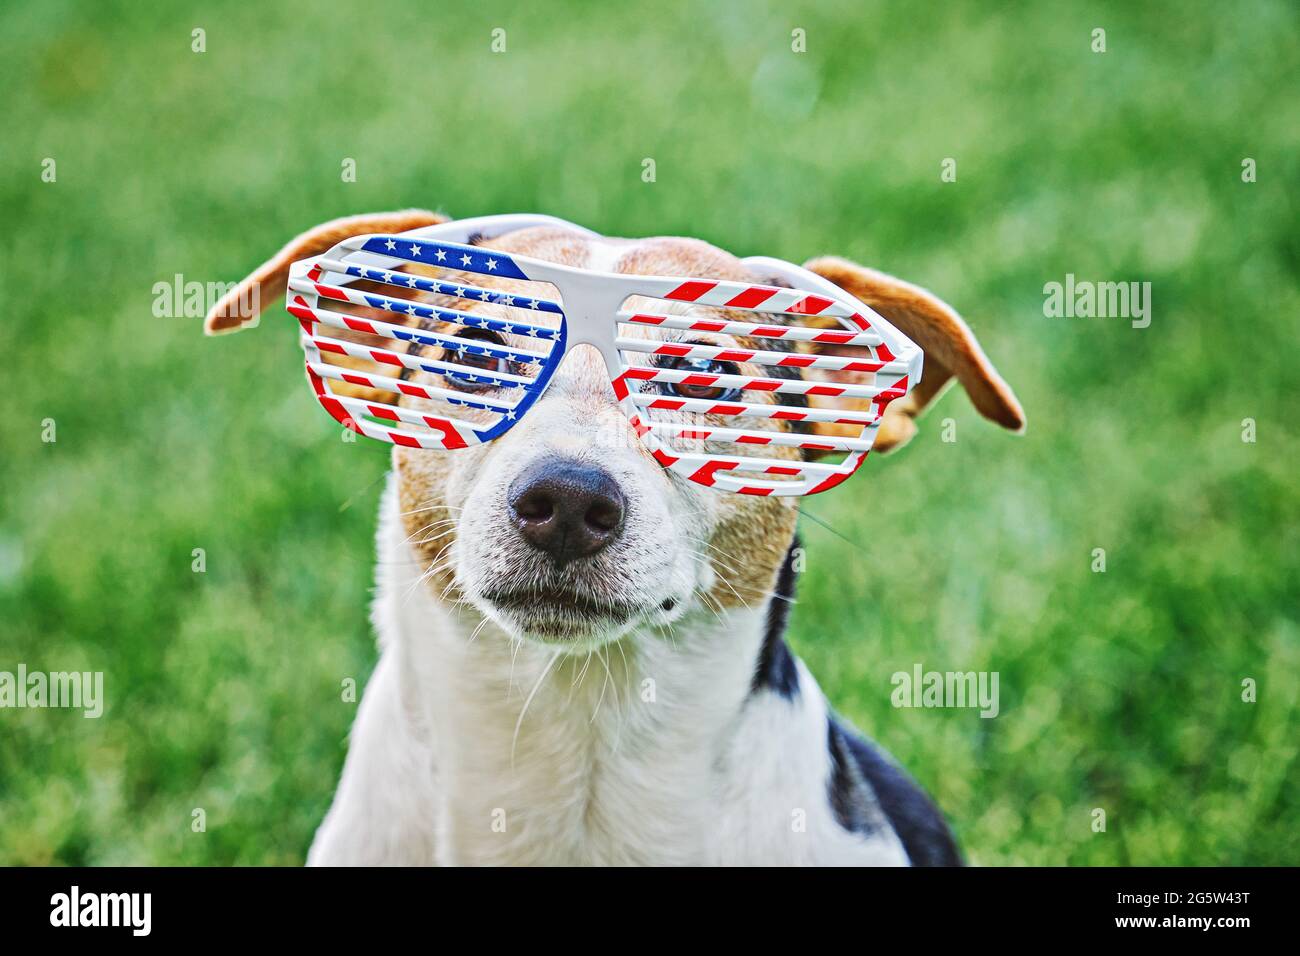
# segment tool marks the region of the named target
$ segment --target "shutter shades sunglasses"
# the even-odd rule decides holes
[[[877,313],[833,284],[791,263],[760,256],[742,260],[756,274],[774,276],[781,286],[706,279],[616,274],[567,266],[468,244],[534,225],[562,226],[594,237],[588,230],[543,216],[495,216],[450,222],[390,235],[364,235],[343,239],[328,251],[292,264],[286,307],[301,323],[307,375],[318,401],[332,417],[358,434],[385,442],[426,449],[457,449],[490,441],[513,427],[542,396],[565,356],[576,344],[593,345],[603,356],[618,405],[645,447],[662,466],[699,484],[745,495],[800,496],[826,491],[853,473],[868,454],[885,408],[920,382],[921,350]],[[358,388],[405,397],[405,404],[356,397]],[[477,276],[516,281],[483,287]]]

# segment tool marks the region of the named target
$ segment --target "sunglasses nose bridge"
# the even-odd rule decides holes
[[[566,325],[565,348],[557,361],[562,362],[577,345],[590,345],[601,354],[611,379],[619,375],[621,360],[616,346],[617,330],[617,314],[628,294],[626,290],[610,287],[603,282],[598,283],[584,277],[573,277],[567,288],[561,286]]]

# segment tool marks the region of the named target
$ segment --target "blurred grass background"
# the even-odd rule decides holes
[[[0,417],[0,669],[104,670],[108,705],[100,721],[52,710],[0,711],[0,863],[299,863],[334,791],[355,706],[339,702],[342,677],[366,678],[377,656],[366,618],[375,509],[386,449],[342,443],[303,389],[293,326],[276,307],[256,334],[205,341],[197,319],[153,317],[155,282],[236,280],[298,231],[335,215],[412,205],[468,214],[549,212],[613,235],[694,234],[743,255],[843,254],[932,288],[963,311],[1030,415],[1024,438],[1007,437],[950,392],[906,450],[871,465],[842,491],[811,501],[802,531],[809,558],[790,637],[840,710],[894,753],[939,800],[972,862],[984,864],[1300,864],[1296,480],[1297,10],[1288,2],[1035,5],[768,2],[597,4],[139,4],[23,0],[0,9],[5,125],[0,201],[5,228]],[[998,670],[1002,714],[891,708],[889,675],[919,662],[933,670]],[[1066,277],[1153,283],[1153,323],[1043,317],[1043,285]],[[1258,183],[1241,182],[1242,158],[1258,161]],[[506,29],[507,53],[489,52],[493,28]],[[1245,677],[1258,681],[1258,703],[1240,701]],[[1093,548],[1107,550],[1107,573],[1091,573]],[[792,29],[806,30],[807,54],[791,53]],[[1107,30],[1107,53],[1090,51],[1093,28]],[[939,181],[945,157],[957,159],[957,182]],[[207,832],[191,833],[192,808],[205,808]],[[191,52],[192,29],[206,29],[207,53]],[[1257,421],[1258,442],[1242,443],[1242,419]],[[40,181],[45,157],[57,160],[57,183]],[[340,181],[343,158],[356,159],[357,182]],[[191,572],[192,549],[206,550],[207,573]],[[57,443],[41,443],[42,420],[56,421]],[[644,157],[656,159],[657,182],[641,182]],[[943,418],[955,418],[957,442],[941,442]],[[1095,807],[1107,811],[1106,833],[1091,831]]]

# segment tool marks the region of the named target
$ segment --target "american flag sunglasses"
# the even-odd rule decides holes
[[[493,216],[450,222],[392,235],[372,234],[343,239],[328,251],[291,265],[286,307],[299,321],[308,379],[320,405],[342,425],[368,438],[414,448],[449,450],[490,442],[514,426],[540,400],[565,356],[577,344],[593,345],[604,357],[617,403],[639,440],[660,465],[703,486],[749,495],[798,496],[819,493],[840,483],[862,465],[886,407],[920,382],[922,351],[873,310],[821,277],[783,260],[761,257],[742,260],[750,270],[784,285],[609,273],[567,266],[471,244],[528,226],[558,225],[595,237],[590,231],[548,216]],[[488,289],[477,276],[509,281]]]

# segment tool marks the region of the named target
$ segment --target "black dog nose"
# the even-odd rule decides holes
[[[507,497],[512,521],[532,546],[548,554],[559,564],[595,554],[618,537],[622,530],[625,512],[625,501],[618,484],[604,470],[570,460],[553,459],[540,462],[525,470],[509,487]]]

